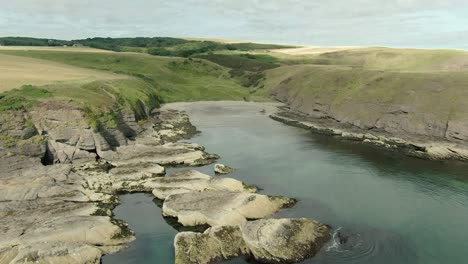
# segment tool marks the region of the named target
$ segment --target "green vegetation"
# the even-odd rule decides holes
[[[72,46],[77,45],[120,52],[124,51],[131,52],[141,52],[161,56],[188,57],[193,55],[212,51],[229,50],[237,50],[242,51],[274,49],[285,48],[289,48],[290,46],[267,44],[247,43],[226,44],[212,41],[207,41],[189,40],[177,38],[161,37],[113,38],[90,38],[67,41],[65,40],[41,39],[18,37],[6,37],[0,39],[0,45],[11,46]]]
[[[208,54],[204,55],[199,55],[195,57],[202,58],[216,63],[223,66],[233,69],[237,69],[245,71],[263,71],[269,69],[275,68],[279,66],[277,58],[267,55],[241,54]]]
[[[297,110],[307,113],[326,111],[335,118],[364,126],[375,124],[376,120],[395,110],[395,115],[405,115],[409,112],[408,121],[402,121],[402,125],[411,124],[404,128],[410,130],[405,132],[420,133],[424,128],[434,134],[441,133],[446,129],[448,119],[454,122],[462,122],[468,112],[468,104],[464,103],[468,100],[468,52],[452,50],[428,50],[370,48],[326,53],[316,55],[302,56],[301,60],[307,59],[308,64],[304,64],[284,66],[266,71],[266,78],[253,95],[267,96],[272,93],[289,102]]]
[[[280,66],[278,59],[269,55],[240,54],[215,54],[211,53],[204,55],[198,55],[195,57],[205,59],[231,69],[229,72],[232,78],[236,78],[239,79],[241,84],[246,87],[256,87],[259,83],[265,76],[263,72],[266,70],[275,68]]]
[[[36,38],[22,37],[1,37],[0,40],[0,45],[9,46],[60,46],[72,44],[68,41],[63,40],[45,39]]]
[[[51,93],[48,90],[35,87],[31,85],[25,85],[18,89],[14,89],[10,91],[0,94],[0,111],[15,110],[21,110],[29,108],[35,104],[38,100],[50,97]]]
[[[171,59],[150,56],[142,54],[106,53],[65,52],[41,51],[0,51],[11,55],[24,56],[54,61],[81,67],[107,71],[134,76],[128,80],[116,80],[104,82],[118,90],[124,98],[130,98],[135,104],[141,95],[150,92],[164,102],[210,100],[239,100],[248,95],[248,91],[237,82],[229,77],[228,69],[204,60],[175,58]],[[83,93],[75,89],[61,89],[67,93],[72,93],[78,96]]]
[[[468,52],[457,50],[434,50],[412,49],[373,48],[363,48],[361,49],[355,49],[333,52],[329,52],[316,55],[302,56],[290,56],[282,59],[294,63],[294,60],[300,61],[305,64],[326,65],[336,65],[349,66],[359,68],[375,70],[398,71],[449,71],[468,70]]]
[[[83,107],[87,120],[93,128],[107,127],[111,128],[117,126],[117,118],[121,110],[132,110],[140,121],[144,119],[150,110],[165,102],[212,100],[265,100],[273,92],[288,96],[292,101],[304,107],[304,112],[311,111],[309,101],[321,101],[340,113],[352,113],[361,118],[371,119],[373,114],[381,110],[369,111],[371,105],[382,105],[386,107],[396,102],[412,106],[420,112],[429,112],[436,116],[452,115],[463,116],[459,111],[468,111],[463,100],[468,98],[466,86],[468,82],[468,52],[448,50],[427,50],[372,48],[348,50],[301,56],[279,55],[265,50],[284,46],[248,43],[226,44],[208,41],[197,41],[169,38],[141,38],[123,39],[93,38],[81,43],[107,49],[132,51],[141,53],[96,53],[66,51],[12,50],[0,50],[4,54],[42,59],[80,67],[119,74],[125,78],[82,80],[58,82],[39,87],[27,86],[0,94],[0,111],[27,109],[42,100],[60,100]],[[176,57],[150,56],[146,53]],[[23,43],[27,43],[28,39],[22,39]]]
[[[24,51],[20,50],[4,50],[0,52],[5,54],[28,57],[57,62],[90,69],[106,71],[130,77],[127,78],[83,80],[60,82],[53,82],[44,86],[11,91],[0,96],[0,111],[27,109],[42,99],[59,100],[82,107],[91,126],[96,129],[103,127],[111,128],[117,126],[117,114],[124,109],[133,111],[139,120],[145,119],[149,111],[163,102],[211,100],[244,100],[249,98],[251,91],[244,87],[255,87],[264,77],[263,70],[279,67],[279,60],[271,56],[246,54],[216,55],[212,52],[242,52],[260,49],[287,48],[288,46],[266,44],[246,43],[227,44],[210,41],[201,41],[172,38],[92,38],[68,41],[43,39],[9,37],[0,39],[1,45],[38,46],[65,46],[80,45],[107,50],[146,53],[157,55],[187,58],[165,58],[132,53],[95,53],[49,50],[45,51],[35,50]],[[31,94],[31,89],[35,90],[38,94]]]
[[[12,51],[2,50],[1,53],[17,56],[22,56],[58,62],[85,68],[106,71],[122,75],[124,78],[67,81],[57,82],[38,87],[28,86],[6,92],[0,95],[0,111],[28,109],[39,101],[48,100],[64,102],[68,105],[73,105],[81,107],[90,126],[97,130],[103,127],[112,128],[117,126],[117,117],[122,110],[130,110],[135,113],[138,120],[143,120],[151,110],[164,102],[211,100],[242,100],[249,96],[249,91],[236,80],[229,77],[229,69],[203,59],[191,58],[165,58],[142,54],[112,53],[65,52],[55,51]]]

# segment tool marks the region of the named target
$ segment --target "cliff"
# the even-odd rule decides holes
[[[310,119],[330,120],[341,126],[347,126],[368,133],[385,134],[417,142],[443,142],[455,147],[467,148],[468,144],[468,70],[468,63],[465,52],[456,52],[457,68],[453,62],[451,67],[448,59],[455,60],[451,57],[436,63],[432,61],[411,68],[401,64],[400,69],[385,67],[383,63],[377,63],[379,56],[401,56],[398,50],[371,50],[366,52],[373,54],[373,63],[369,54],[355,55],[364,51],[339,52],[320,56],[333,59],[320,62],[328,65],[299,65],[285,66],[268,71],[264,86],[276,99],[287,104],[294,111],[307,115]],[[418,52],[407,60],[421,59],[430,51]],[[435,57],[445,55],[444,51],[431,51]],[[356,65],[343,65],[345,57],[347,62]],[[351,61],[355,57],[360,57],[360,61]],[[331,63],[342,64],[342,65],[330,65]]]

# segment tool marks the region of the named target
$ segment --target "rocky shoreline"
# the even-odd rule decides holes
[[[306,114],[291,110],[287,107],[280,107],[280,110],[276,113],[269,115],[271,119],[293,126],[309,130],[314,133],[338,137],[345,140],[356,141],[395,151],[401,152],[409,156],[432,160],[451,160],[468,161],[468,147],[444,140],[404,135],[393,135],[385,131],[371,130],[364,130],[349,124],[346,124],[330,118],[316,118]]]
[[[159,110],[154,112],[146,122],[139,122],[131,113],[122,113],[116,127],[97,131],[88,126],[80,109],[44,103],[29,112],[8,113],[12,122],[4,123],[1,132],[17,139],[16,146],[1,146],[0,199],[0,263],[100,263],[102,256],[124,249],[127,243],[135,239],[134,234],[123,221],[114,219],[112,210],[119,203],[118,194],[129,192],[149,192],[162,201],[162,214],[168,217],[174,217],[182,226],[210,226],[204,233],[180,232],[175,239],[176,263],[209,263],[241,256],[248,256],[265,263],[292,263],[313,256],[330,237],[330,227],[309,219],[266,219],[282,208],[293,206],[296,201],[290,198],[257,194],[257,188],[234,179],[217,176],[213,177],[194,170],[184,170],[165,176],[165,168],[173,166],[194,167],[213,163],[219,156],[207,153],[201,145],[177,141],[184,138],[190,138],[196,131],[185,113],[173,110]],[[259,237],[252,237],[253,232],[258,233]]]

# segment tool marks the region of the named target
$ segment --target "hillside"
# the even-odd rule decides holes
[[[147,85],[151,86],[161,99],[166,102],[179,101],[234,99],[241,99],[247,94],[247,90],[242,87],[229,77],[226,69],[213,63],[196,59],[167,58],[135,53],[99,53],[77,52],[47,51],[40,51],[36,50],[22,51],[0,50],[0,54],[8,54],[9,56],[26,57],[66,64],[85,69],[92,69],[110,73],[123,75],[144,81]]]
[[[416,137],[434,140],[446,140],[459,144],[468,145],[468,56],[467,52],[451,50],[424,50],[373,48],[325,53],[307,57],[308,65],[289,65],[267,71],[263,89],[259,89],[256,93],[271,94],[279,100],[288,103],[293,110],[308,114],[313,117],[326,118],[349,124],[366,131],[381,131],[404,137]]]
[[[0,49],[1,86],[4,91],[0,96],[0,147],[13,148],[42,142],[46,137],[39,135],[32,137],[27,132],[28,124],[31,124],[32,113],[45,113],[53,110],[56,114],[61,113],[60,119],[68,120],[79,113],[81,119],[96,131],[118,130],[126,135],[128,129],[123,125],[129,117],[139,121],[145,120],[152,110],[164,102],[211,100],[242,100],[249,96],[249,90],[236,80],[231,78],[228,69],[208,61],[199,59],[170,58],[138,53],[95,52],[77,51],[55,51],[52,47],[45,50],[11,50]],[[18,120],[13,123],[7,120]]]
[[[372,133],[388,133],[395,136],[426,141],[442,141],[464,146],[468,145],[468,76],[468,52],[454,50],[432,50],[373,48],[343,48],[311,52],[309,47],[305,51],[283,52],[267,50],[275,45],[265,44],[235,43],[237,49],[203,50],[203,47],[214,47],[211,42],[165,39],[142,39],[147,42],[152,43],[157,40],[166,50],[177,53],[183,51],[198,52],[187,58],[164,56],[154,56],[141,52],[98,52],[84,48],[45,47],[35,48],[0,48],[0,55],[10,59],[0,63],[14,62],[23,79],[17,78],[7,89],[27,84],[35,85],[46,93],[34,93],[31,86],[1,94],[0,104],[4,110],[28,108],[37,101],[66,100],[80,106],[86,105],[92,123],[112,124],[116,109],[131,110],[139,117],[144,116],[161,102],[223,100],[251,100],[262,101],[272,97],[288,104],[292,110],[307,114],[312,118],[327,119]],[[38,74],[46,80],[37,81],[33,79],[41,70],[33,64],[41,61],[44,65],[60,67],[61,71],[44,68],[47,74]],[[136,45],[136,39],[112,39],[107,41],[124,45]],[[9,79],[16,67],[4,66],[5,81]]]
[[[44,60],[22,57],[0,54],[0,92],[6,91],[15,88],[17,88],[25,84],[40,85],[49,84],[53,82],[74,81],[91,81],[101,79],[125,79],[129,76],[120,75],[107,72],[81,68],[59,63]]]
[[[43,39],[24,37],[0,37],[0,46],[29,46],[52,47],[89,47],[98,49],[122,52],[137,52],[146,53],[154,55],[182,57],[188,57],[197,54],[225,50],[235,50],[240,51],[261,50],[291,48],[292,46],[243,42],[227,43],[209,40],[201,40],[164,37],[147,37],[125,38],[105,38],[99,37],[83,39],[71,40]]]

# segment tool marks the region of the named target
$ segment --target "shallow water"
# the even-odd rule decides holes
[[[315,258],[303,262],[316,264],[331,263],[467,263],[468,255],[466,248],[468,244],[468,165],[454,162],[431,162],[407,157],[397,153],[385,151],[353,142],[344,141],[331,137],[316,135],[302,129],[291,127],[272,120],[258,111],[264,107],[253,104],[240,104],[217,103],[210,106],[206,104],[192,104],[187,106],[193,123],[202,133],[190,140],[205,146],[209,152],[216,153],[222,156],[219,162],[237,168],[236,172],[228,176],[262,187],[262,193],[298,198],[300,202],[293,208],[281,211],[274,217],[310,217],[333,226],[336,239],[338,231],[349,238],[347,243],[341,244],[335,239],[325,246]],[[121,196],[123,203],[115,209],[116,217],[127,221],[138,236],[128,250],[103,257],[103,263],[173,263],[173,238],[176,232],[161,216],[160,210],[155,204],[151,195],[133,194]],[[198,168],[212,175],[212,165]],[[236,259],[225,263],[248,263],[242,259]]]

